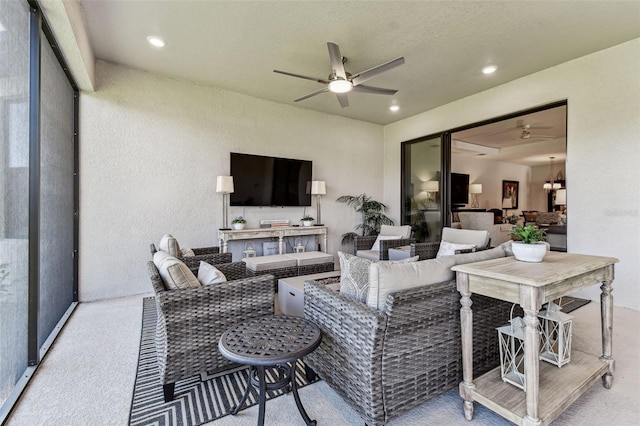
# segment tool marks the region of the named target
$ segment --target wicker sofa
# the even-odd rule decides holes
[[[215,265],[227,278],[228,282],[181,290],[167,290],[154,262],[150,261],[147,265],[149,276],[154,290],[157,309],[156,350],[161,382],[163,386],[165,402],[172,401],[174,392],[175,381],[205,372],[211,373],[224,370],[236,365],[218,353],[218,341],[225,330],[241,321],[274,313],[273,275],[247,276],[245,262],[237,262]],[[197,274],[197,267],[190,267],[193,273]]]
[[[431,398],[457,386],[462,379],[459,294],[456,290],[454,273],[449,270],[453,265],[506,256],[505,250],[500,247],[494,249],[452,256],[456,260],[448,260],[448,279],[440,282],[432,282],[426,277],[423,285],[389,294],[386,298],[386,304],[381,311],[347,297],[313,281],[305,283],[304,315],[319,325],[323,336],[321,344],[316,351],[306,357],[305,362],[355,410],[367,425],[381,425]],[[474,374],[480,374],[499,364],[499,352],[496,328],[509,320],[510,305],[505,302],[481,296],[473,296],[474,320]],[[419,271],[425,267],[427,262],[442,262],[442,258],[412,263],[384,266],[402,271],[401,277],[416,270],[414,280],[423,280]]]

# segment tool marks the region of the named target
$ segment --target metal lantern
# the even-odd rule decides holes
[[[524,371],[524,322],[522,318],[517,317],[511,319],[509,324],[497,328],[498,332],[500,357],[501,377],[503,381],[514,385],[525,391],[526,381]]]
[[[243,252],[243,257],[246,258],[252,257],[256,257],[256,250],[252,247],[254,246],[250,245],[244,248],[246,249]]]
[[[546,310],[538,312],[540,323],[541,345],[539,359],[550,363],[560,367],[570,361],[571,344],[572,336],[572,316],[566,314],[560,311],[561,307],[549,301]]]

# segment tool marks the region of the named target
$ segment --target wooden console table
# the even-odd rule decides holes
[[[457,288],[461,295],[461,311],[463,378],[459,388],[466,419],[471,420],[473,416],[473,400],[478,402],[516,424],[528,426],[546,425],[556,418],[597,380],[602,377],[604,387],[608,389],[612,385],[614,366],[612,355],[612,319],[613,313],[612,282],[614,278],[614,265],[619,260],[615,258],[552,252],[548,252],[542,263],[530,263],[518,261],[513,257],[502,258],[456,266],[451,269],[457,272]],[[524,362],[525,392],[501,380],[499,367],[474,380],[473,375],[473,363],[472,330],[473,319],[471,293],[479,294],[519,304],[525,312]],[[568,294],[601,282],[602,357],[598,357],[572,349],[571,362],[560,368],[548,363],[539,363],[539,349],[540,339],[537,314],[543,304]]]
[[[311,235],[317,235],[322,237],[323,252],[327,252],[327,226],[322,226],[294,227],[278,227],[251,229],[233,230],[218,230],[218,236],[222,253],[226,253],[228,248],[227,243],[233,240],[261,239],[268,238],[279,238],[279,254],[284,254],[284,238]]]

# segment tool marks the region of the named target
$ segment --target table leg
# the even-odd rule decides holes
[[[226,239],[220,239],[219,245],[221,246],[222,253],[227,253],[227,243]]]
[[[284,251],[284,239],[283,235],[280,235],[279,238],[279,254],[282,255]]]
[[[538,310],[524,309],[525,314],[524,319],[525,326],[524,335],[524,366],[526,397],[527,414],[523,420],[523,426],[538,426],[543,424],[539,417],[539,409],[538,405],[539,399],[539,346],[540,342],[539,323],[537,316]]]
[[[299,412],[304,420],[307,426],[316,426],[316,420],[311,420],[304,408],[299,397],[297,389],[295,377],[296,373],[296,367],[297,363],[294,360],[290,376],[291,386],[292,392],[294,396],[295,402]]]
[[[327,253],[328,247],[327,245],[328,241],[328,236],[325,232],[324,237],[324,250],[322,250],[326,253]]]
[[[230,413],[235,416],[239,411],[246,401],[250,393],[251,387],[252,389],[251,379],[253,375],[254,369],[253,365],[248,370],[247,386],[246,390],[241,400],[237,406],[232,409]]]
[[[259,409],[258,426],[263,426],[264,424],[265,413],[266,395],[266,389],[265,366],[257,366],[256,368],[258,372],[258,378],[260,386],[259,393]]]
[[[609,365],[608,371],[602,376],[603,385],[606,389],[610,389],[613,381],[613,373],[615,365],[612,356],[612,329],[613,311],[612,280],[613,276],[611,279],[603,281],[601,287],[601,314],[602,348],[602,356],[600,359],[608,363]]]
[[[468,275],[464,273],[457,272],[457,288],[461,295],[460,302],[462,306],[460,313],[461,329],[462,341],[461,339],[462,349],[463,379],[459,386],[459,394],[464,399],[463,406],[466,420],[473,420],[474,409],[472,393],[475,388],[473,381],[473,318],[471,294],[469,290]]]

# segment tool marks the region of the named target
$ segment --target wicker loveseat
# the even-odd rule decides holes
[[[150,261],[147,265],[149,276],[154,289],[157,309],[156,350],[161,382],[163,386],[165,402],[173,400],[175,381],[201,373],[222,371],[235,365],[218,352],[218,342],[223,332],[233,325],[248,319],[274,314],[273,275],[264,275],[247,277],[245,262],[237,262],[215,265],[226,277],[228,281],[223,283],[206,285],[196,288],[173,290],[167,290],[154,262]],[[192,272],[197,273],[197,267],[191,267]]]
[[[318,349],[305,358],[305,362],[357,412],[367,425],[381,425],[431,398],[457,386],[462,379],[460,320],[460,296],[456,289],[454,273],[449,270],[453,265],[506,256],[505,251],[500,247],[494,249],[452,256],[455,260],[444,261],[436,259],[405,264],[384,265],[384,268],[397,268],[405,278],[408,271],[416,271],[415,279],[422,280],[420,271],[427,262],[446,262],[450,274],[445,281],[431,283],[427,277],[424,285],[388,294],[385,307],[381,311],[347,297],[313,281],[305,283],[304,316],[318,324],[322,331],[322,341]],[[480,374],[498,365],[499,352],[496,328],[509,321],[510,305],[505,302],[481,296],[473,296],[474,328],[474,374]]]

